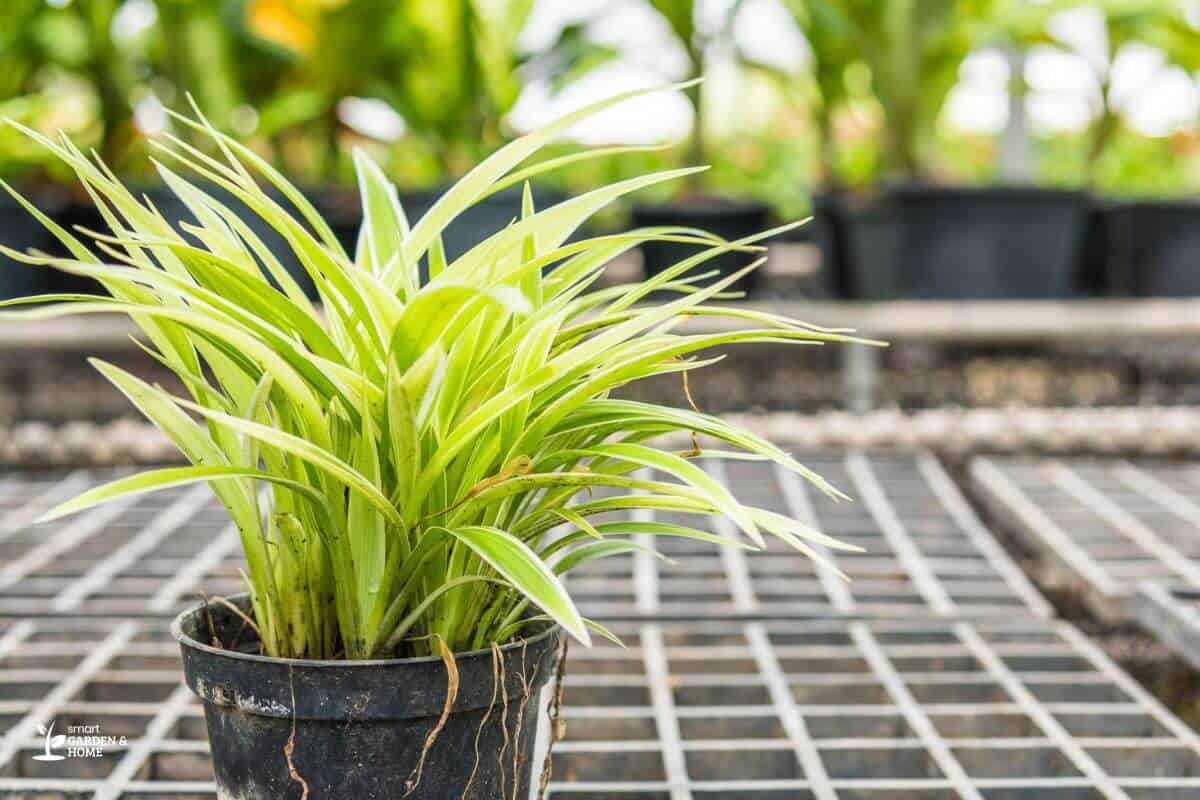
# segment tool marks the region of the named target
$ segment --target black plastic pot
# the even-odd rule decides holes
[[[903,298],[910,294],[905,272],[898,254],[903,228],[898,204],[892,202],[889,195],[856,197],[828,194],[814,197],[814,210],[816,239],[821,252],[821,266],[824,282],[833,295],[842,299],[874,300]]]
[[[428,735],[435,728],[444,706],[449,678],[440,657],[362,662],[286,660],[256,655],[257,645],[237,615],[220,605],[187,610],[175,620],[171,630],[181,645],[186,683],[203,701],[219,797],[234,800],[287,800],[337,798],[367,800],[528,797],[538,713],[538,691],[554,675],[560,639],[559,628],[549,626],[527,639],[503,647],[502,691],[496,693],[492,652],[487,650],[455,656],[460,683],[453,711],[426,754],[415,789],[406,795]],[[234,650],[212,645],[214,641],[231,645],[241,640]],[[232,599],[244,610],[248,605],[244,596]],[[500,698],[507,692],[507,714]]]
[[[1156,201],[1113,202],[1105,212],[1104,232],[1108,247],[1107,272],[1111,294],[1139,297],[1191,297],[1200,295],[1200,200]]]
[[[1112,208],[1111,204],[1103,200],[1092,198],[1087,216],[1085,240],[1082,250],[1078,274],[1080,293],[1088,297],[1103,297],[1113,294],[1115,289],[1110,271],[1111,252],[1108,229]]]
[[[304,191],[305,197],[315,208],[332,230],[338,240],[349,255],[354,256],[362,217],[361,208],[357,194],[351,190],[334,186],[310,187]]]
[[[0,242],[9,248],[24,252],[33,247],[46,253],[52,251],[53,238],[35,218],[5,192],[0,192]],[[54,271],[49,268],[27,265],[0,254],[0,300],[4,300],[46,293],[54,290],[52,279]],[[29,197],[41,211],[52,217],[61,215],[62,203],[59,198],[40,194]]]
[[[1078,273],[1089,210],[1087,196],[1081,192],[1020,187],[947,187],[909,186],[890,189],[875,197],[857,201],[840,198],[827,201],[827,212],[837,218],[833,226],[842,238],[824,253],[839,275],[836,282],[850,299],[876,300],[897,299],[1066,299],[1080,294]]]
[[[631,212],[634,227],[681,226],[703,229],[729,240],[739,239],[763,231],[768,227],[769,209],[761,203],[737,201],[723,198],[698,198],[674,203],[636,205]],[[650,277],[705,249],[703,246],[669,242],[647,242],[641,246],[644,273]],[[699,271],[718,270],[721,277],[743,268],[756,258],[750,254],[733,252],[718,256],[704,263]],[[748,273],[733,286],[736,290],[750,292],[755,288],[762,273],[761,268]]]

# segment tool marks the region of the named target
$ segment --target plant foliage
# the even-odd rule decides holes
[[[249,149],[217,131],[201,115],[176,121],[211,137],[219,158],[167,133],[160,143],[162,177],[198,221],[178,230],[69,142],[27,132],[71,165],[112,229],[75,236],[27,205],[74,254],[70,260],[4,250],[14,258],[100,280],[112,297],[55,295],[8,303],[42,302],[41,306],[5,309],[4,316],[41,319],[78,314],[126,313],[140,326],[153,356],[179,377],[187,396],[177,397],[109,363],[95,366],[177,445],[192,465],[153,470],[87,492],[48,513],[52,519],[114,498],[202,481],[209,482],[241,533],[255,620],[266,652],[274,656],[353,659],[438,652],[438,638],[457,652],[507,640],[543,612],[586,643],[591,625],[582,619],[560,581],[563,573],[586,561],[641,548],[636,534],[678,536],[742,547],[762,547],[764,531],[813,556],[809,543],[838,544],[782,516],[741,504],[693,462],[695,456],[769,459],[836,493],[784,451],[711,415],[610,397],[617,387],[651,376],[685,372],[712,362],[711,348],[743,342],[819,343],[848,337],[767,313],[710,303],[742,273],[697,289],[707,259],[730,250],[749,251],[772,231],[733,243],[690,229],[656,228],[573,240],[586,218],[631,191],[688,175],[687,168],[626,180],[536,211],[527,193],[523,217],[448,264],[438,235],[457,214],[489,194],[559,164],[557,159],[521,166],[569,126],[634,92],[573,113],[498,150],[450,188],[420,220],[409,225],[393,187],[366,156],[356,158],[364,219],[354,255],[347,254],[303,196]],[[179,165],[236,197],[282,234],[319,289],[321,311],[311,303],[242,219],[174,169]],[[596,289],[608,261],[650,238],[701,244],[703,252],[644,282]],[[745,539],[736,541],[683,525],[611,519],[634,508],[729,517]],[[710,437],[730,450],[666,452],[647,442],[670,431]],[[720,333],[686,332],[679,324],[696,316],[726,317],[740,324]],[[667,302],[642,302],[653,292],[675,297]]]

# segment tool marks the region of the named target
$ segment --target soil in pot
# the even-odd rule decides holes
[[[32,248],[51,253],[55,243],[51,234],[25,209],[5,192],[0,192],[0,242],[10,248],[23,252]],[[20,263],[0,254],[0,301],[55,291],[52,277],[57,274],[56,270]],[[42,211],[53,218],[61,215],[63,206],[62,198],[47,193],[25,195]]]
[[[1200,297],[1200,200],[1156,201],[1147,200],[1114,203],[1106,211],[1104,232],[1108,247],[1107,274],[1113,294],[1138,297]]]
[[[728,240],[740,239],[760,232],[768,227],[769,209],[761,203],[738,201],[724,198],[696,197],[673,203],[637,205],[632,210],[633,227],[680,226],[696,228],[711,232]],[[651,277],[704,250],[704,246],[670,242],[648,242],[641,245],[644,272]],[[701,271],[717,270],[721,277],[743,268],[757,258],[753,254],[730,252],[706,261]],[[756,287],[763,270],[761,267],[742,277],[732,288],[749,293]]]
[[[223,605],[211,604],[182,613],[172,627],[182,647],[186,683],[203,701],[219,797],[230,800],[289,800],[335,798],[370,800],[469,798],[527,798],[533,778],[539,690],[554,676],[560,643],[558,627],[530,628],[528,638],[498,648],[455,656],[458,685],[453,708],[442,724],[450,673],[439,657],[365,662],[288,660],[259,656],[256,637],[239,616]],[[248,605],[244,597],[232,599],[244,610]]]

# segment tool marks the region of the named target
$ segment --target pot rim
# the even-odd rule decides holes
[[[184,610],[173,619],[170,628],[172,637],[182,646],[212,655],[250,663],[277,664],[311,668],[366,668],[391,667],[444,662],[440,656],[430,656],[388,659],[352,660],[347,659],[333,660],[301,659],[276,657],[240,652],[212,646],[199,641],[184,632],[182,626],[185,619],[199,612],[209,604],[203,601]],[[500,646],[502,652],[540,642],[553,636],[562,627],[551,619],[546,624],[546,629],[530,637],[518,639]],[[452,653],[456,662],[463,658],[490,655],[491,648]],[[240,593],[223,598],[233,603],[250,597],[247,593]]]

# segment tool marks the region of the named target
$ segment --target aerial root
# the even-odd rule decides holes
[[[416,789],[420,782],[425,761],[430,750],[446,724],[453,708],[459,686],[459,676],[456,663],[453,655],[443,638],[439,636],[434,636],[438,644],[439,654],[446,667],[448,680],[446,698],[442,712],[436,724],[426,737],[418,762],[406,782],[406,789],[404,797],[408,797]]]
[[[296,770],[293,760],[297,721],[297,713],[295,697],[294,674],[292,667],[289,663],[289,681],[291,694],[292,716],[292,726],[290,734],[283,751],[287,766],[290,779],[295,782],[300,784],[302,792],[300,800],[308,800],[309,794],[309,787],[307,782]]]
[[[506,784],[506,773],[504,756],[510,743],[508,724],[508,717],[509,705],[506,675],[502,674],[501,679],[502,712],[501,721],[503,740],[498,756],[498,767],[499,771],[498,784],[501,790],[503,800],[503,788]],[[503,655],[498,644],[492,643],[493,658],[499,658],[503,665]]]
[[[493,693],[487,709],[477,730],[474,741],[474,763],[466,786],[461,797],[465,800],[475,780],[481,759],[480,748],[480,738],[495,706],[503,677],[502,671],[503,655],[497,646],[493,645],[492,650],[493,684]]]
[[[218,634],[211,612],[211,598],[205,593],[201,591],[202,607],[208,626],[211,645],[220,649],[225,649],[223,644]]]
[[[514,769],[512,782],[513,792],[512,796],[513,800],[518,800],[520,780],[525,755],[521,751],[520,741],[525,713],[532,693],[532,687],[536,682],[538,667],[535,666],[532,675],[528,674],[526,665],[527,645],[527,640],[522,643],[522,667],[519,675],[522,687],[522,696],[518,709],[515,727],[513,765]]]

